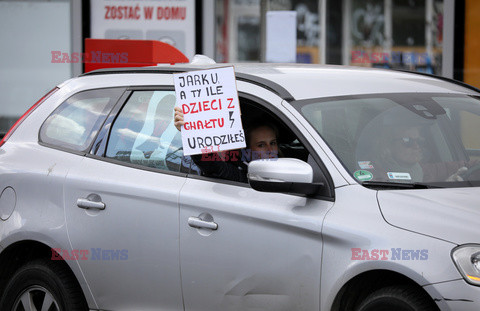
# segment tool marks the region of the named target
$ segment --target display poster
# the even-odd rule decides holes
[[[234,68],[230,66],[213,69],[200,70],[174,74],[175,91],[177,100],[176,106],[181,108],[184,115],[185,124],[182,128],[182,138],[184,155],[200,154],[215,151],[221,151],[244,148],[246,147],[245,136],[242,124]]]
[[[158,40],[173,45],[183,53],[187,58],[191,59],[195,53],[195,0],[189,0],[165,1],[157,0],[135,1],[131,0],[90,0],[91,12],[91,38],[100,39],[120,39],[143,40]]]

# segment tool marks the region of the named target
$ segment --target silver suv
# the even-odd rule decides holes
[[[193,65],[98,70],[61,83],[28,111],[0,143],[0,310],[297,310],[480,310],[480,92],[472,87],[432,76],[376,69],[300,65],[240,64],[234,66],[244,127],[260,119],[274,123],[278,129],[279,159],[249,161],[246,150],[238,150],[239,160],[248,163],[248,183],[210,177],[188,156],[183,155],[181,133],[174,127],[174,73],[226,65]]]

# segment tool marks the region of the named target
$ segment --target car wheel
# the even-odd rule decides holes
[[[428,296],[414,288],[406,286],[392,286],[379,289],[367,296],[359,305],[356,311],[380,311],[384,310],[393,311],[425,311],[436,310],[435,306]]]
[[[87,310],[87,306],[80,290],[77,282],[64,263],[56,262],[46,259],[41,259],[26,264],[17,271],[8,283],[3,294],[0,306],[1,310],[16,311],[44,310],[53,311],[66,311]]]

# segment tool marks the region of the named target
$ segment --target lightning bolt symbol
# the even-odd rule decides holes
[[[232,117],[234,112],[233,111],[229,111],[229,119],[232,123],[231,124],[231,129],[233,127],[234,119]]]

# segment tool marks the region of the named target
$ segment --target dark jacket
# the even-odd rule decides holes
[[[201,170],[203,176],[213,177],[227,180],[236,181],[247,183],[248,182],[247,175],[247,165],[244,163],[239,161],[235,162],[222,161],[221,159],[206,159],[201,155],[192,155],[191,157],[194,162]]]

